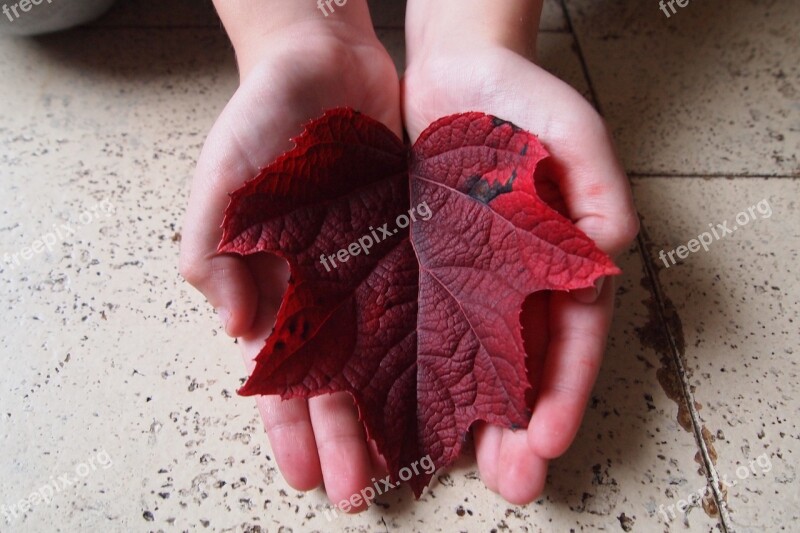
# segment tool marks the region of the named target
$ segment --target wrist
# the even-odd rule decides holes
[[[294,0],[214,0],[215,6],[233,46],[242,79],[262,57],[282,41],[328,35],[336,35],[354,41],[364,36],[375,37],[366,0],[324,0],[299,2]]]
[[[432,54],[441,55],[494,47],[505,48],[521,55],[532,56],[535,52],[535,43],[542,7],[542,0],[502,0],[498,2],[488,2],[484,0],[409,0],[406,26],[408,57],[409,64]]]

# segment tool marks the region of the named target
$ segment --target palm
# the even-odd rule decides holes
[[[355,36],[307,23],[272,41],[257,63],[246,67],[241,85],[210,133],[197,166],[184,232],[181,254],[182,274],[205,294],[222,318],[228,335],[240,336],[248,369],[270,331],[285,284],[284,262],[265,256],[243,258],[215,254],[221,236],[220,217],[228,202],[228,195],[287,149],[302,124],[332,107],[351,106],[388,125],[398,136],[402,134],[399,86],[394,65],[374,35]],[[556,160],[565,164],[553,173],[570,217],[607,252],[615,255],[633,239],[636,223],[631,219],[630,194],[601,120],[577,92],[512,52],[498,48],[481,50],[458,57],[440,57],[435,64],[412,63],[406,74],[403,116],[412,141],[433,121],[451,113],[478,110],[499,116],[539,135]],[[523,316],[524,333],[534,376],[539,376],[535,412],[527,433],[480,426],[476,432],[478,463],[487,486],[518,503],[530,501],[542,491],[548,459],[563,453],[575,434],[601,357],[611,312],[612,285],[608,282],[596,304],[584,305],[564,294],[539,295],[529,301]],[[329,498],[336,503],[366,487],[380,461],[365,441],[363,429],[349,395],[333,394],[306,400],[281,401],[275,397],[260,397],[258,403],[277,463],[290,485],[304,491],[324,482]]]
[[[285,264],[275,258],[262,256],[249,257],[215,256],[216,246],[221,237],[220,216],[229,201],[227,195],[292,146],[288,140],[300,133],[299,125],[319,116],[326,109],[342,106],[353,107],[389,126],[398,135],[402,135],[398,81],[394,63],[375,37],[336,35],[330,28],[311,25],[275,41],[259,62],[243,72],[241,85],[211,130],[198,162],[185,229],[182,251],[185,277],[200,288],[216,308],[220,302],[236,301],[236,308],[224,311],[227,332],[242,339],[243,353],[249,369],[270,331],[285,283]],[[362,489],[372,475],[373,455],[368,449],[351,400],[347,395],[331,395],[306,401],[294,400],[283,402],[274,397],[259,397],[258,404],[278,463],[289,483],[299,489],[311,489],[324,480],[329,496],[336,501]]]
[[[393,63],[382,47],[376,42],[355,51],[351,47],[343,48],[337,38],[319,37],[304,41],[308,50],[299,50],[295,41],[287,51],[276,50],[253,68],[220,118],[218,126],[225,128],[224,135],[237,145],[237,155],[244,155],[249,164],[230,177],[229,190],[233,190],[290,147],[289,139],[299,134],[299,126],[321,115],[324,110],[344,106],[352,107],[380,120],[401,136],[398,84]],[[259,290],[260,299],[252,326],[242,334],[246,355],[250,357],[259,351],[272,326],[274,311],[284,287],[280,280],[284,275],[284,262],[269,257],[253,257],[245,260]]]
[[[589,104],[572,88],[512,51],[498,47],[439,57],[435,60],[410,65],[404,81],[404,117],[407,130],[413,141],[432,121],[450,114],[469,111],[481,111],[506,119],[539,136],[557,164],[548,163],[548,176],[537,176],[537,187],[547,185],[561,194],[557,207],[569,216],[607,252],[614,255],[627,245],[635,232],[633,221],[616,236],[607,238],[601,230],[606,206],[593,204],[604,189],[617,188],[620,202],[625,202],[629,194],[603,122]],[[480,424],[476,426],[476,453],[482,477],[486,484],[512,502],[525,504],[539,495],[544,485],[548,460],[562,454],[574,438],[601,359],[612,312],[613,283],[608,282],[595,303],[586,305],[566,294],[539,294],[527,300],[522,317],[530,373],[534,382],[534,412],[527,434]]]

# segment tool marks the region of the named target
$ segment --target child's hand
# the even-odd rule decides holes
[[[611,257],[627,249],[638,232],[638,219],[633,205],[628,181],[614,153],[611,139],[599,115],[576,91],[522,56],[529,44],[527,37],[538,21],[524,15],[536,11],[536,0],[505,0],[501,3],[470,0],[410,0],[406,26],[409,63],[405,74],[403,99],[405,125],[413,142],[430,123],[443,116],[461,112],[479,111],[495,115],[537,135],[560,166],[552,169],[569,217]],[[613,309],[613,281],[607,279],[599,292],[590,288],[573,294],[537,295],[523,313],[524,332],[529,352],[529,366],[537,381],[533,416],[526,433],[480,424],[475,431],[478,466],[485,484],[511,502],[521,504],[535,500],[543,490],[549,460],[563,454],[574,439],[601,362]]]
[[[395,66],[375,36],[364,0],[353,0],[326,19],[313,2],[285,2],[281,0],[220,0],[217,7],[233,42],[241,73],[241,85],[209,133],[197,166],[181,246],[181,274],[208,298],[231,336],[241,337],[248,370],[269,333],[286,283],[283,261],[261,257],[216,256],[222,217],[231,193],[291,146],[289,139],[299,134],[301,125],[321,115],[325,109],[350,105],[389,126],[398,136],[402,136],[398,81]],[[278,397],[259,397],[258,403],[278,466],[290,485],[300,490],[310,490],[323,482],[331,501],[338,502],[370,484],[374,460],[350,397],[344,393],[311,399],[281,402]]]
[[[181,273],[208,297],[231,335],[242,337],[248,369],[269,332],[285,283],[282,262],[261,257],[216,256],[221,218],[231,192],[290,147],[288,139],[299,133],[298,126],[332,107],[351,106],[384,123],[400,135],[401,125],[397,77],[390,59],[373,34],[365,0],[352,0],[327,19],[311,4],[268,0],[220,0],[217,6],[237,52],[243,82],[210,133],[198,163],[182,242]],[[432,121],[452,113],[476,110],[494,114],[537,134],[556,159],[564,164],[557,177],[571,218],[609,254],[617,254],[630,243],[638,227],[625,177],[615,158],[607,132],[592,108],[567,86],[518,55],[532,24],[519,14],[536,11],[537,0],[506,0],[502,5],[472,0],[410,0],[408,27],[409,66],[405,83],[405,120],[413,141]],[[606,283],[598,299],[592,289],[578,295],[538,296],[524,315],[528,331],[540,330],[539,343],[530,343],[532,365],[542,364],[534,415],[527,433],[482,426],[476,430],[478,463],[485,483],[514,503],[530,502],[542,491],[548,459],[563,453],[575,435],[600,361],[611,315],[613,283]],[[380,462],[364,439],[364,433],[349,396],[341,394],[283,402],[276,397],[261,397],[258,402],[277,462],[289,484],[302,491],[324,483],[330,500],[337,503],[366,486]]]

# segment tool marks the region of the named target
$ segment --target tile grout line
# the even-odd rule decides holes
[[[685,179],[698,178],[702,179],[707,178],[738,179],[799,179],[800,175],[774,174],[729,173],[731,174],[717,173],[699,173],[695,174],[681,173],[672,173],[668,172],[662,173],[640,172],[630,171],[626,173],[628,177],[635,178],[668,178]]]
[[[695,408],[694,400],[674,333],[670,327],[665,315],[665,305],[661,287],[651,260],[646,251],[647,247],[641,232],[637,236],[637,246],[656,301],[659,321],[667,334],[670,352],[678,374],[683,399],[687,404],[687,409],[690,414],[692,425],[692,432],[706,471],[706,481],[710,486],[719,514],[719,523],[723,532],[727,533],[732,531],[726,502],[723,498],[720,490],[719,477],[710,456],[705,440],[703,439],[699,414]],[[599,114],[603,115],[601,105],[589,74],[588,67],[565,0],[559,0],[569,30],[574,40],[577,54],[581,64],[581,68],[589,89],[589,93]]]
[[[566,4],[566,0],[559,1],[567,26],[567,32],[572,36],[580,64],[582,73],[586,81],[592,101],[591,103],[602,117],[603,115],[598,97],[591,79],[580,42],[576,33],[575,34],[573,23]]]
[[[666,317],[663,292],[651,259],[646,251],[647,247],[641,232],[637,237],[637,243],[642,261],[656,301],[658,317],[661,326],[667,333],[671,358],[675,365],[681,387],[682,396],[691,418],[693,434],[701,456],[706,473],[706,480],[712,491],[719,512],[720,522],[723,532],[732,532],[727,504],[721,493],[719,476],[711,459],[707,444],[702,434],[702,424],[698,411],[695,407],[695,400],[691,390],[691,385],[686,375],[686,371],[674,333]]]

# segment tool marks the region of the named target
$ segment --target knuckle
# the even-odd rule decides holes
[[[571,131],[582,131],[587,138],[597,140],[598,142],[611,143],[611,134],[606,122],[602,116],[587,102],[585,104],[585,112],[579,115],[578,122]]]
[[[182,255],[179,262],[179,273],[187,282],[194,286],[195,286],[201,283],[205,277],[205,269],[200,266],[197,261],[188,258]]]
[[[631,245],[638,235],[640,228],[640,222],[638,216],[635,211],[606,219],[605,227],[603,233],[605,237],[604,241],[608,251],[612,256],[623,252]]]
[[[636,238],[640,230],[640,222],[638,217],[635,212],[625,217],[621,222],[619,233],[620,247],[623,248],[629,246]]]

